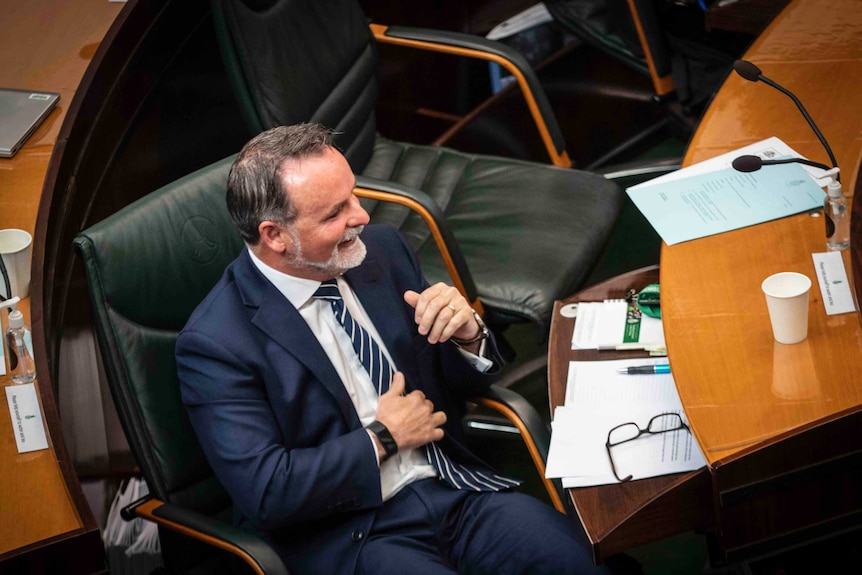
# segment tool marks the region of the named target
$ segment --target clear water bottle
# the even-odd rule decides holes
[[[843,192],[841,184],[833,179],[828,185],[826,197],[824,201],[824,208],[827,248],[832,251],[844,250],[850,246],[850,214],[848,210],[847,199]]]
[[[16,297],[1,303],[0,306],[10,308],[9,319],[9,326],[5,333],[9,351],[9,365],[12,382],[16,384],[23,384],[32,383],[36,377],[35,362],[25,342],[25,334],[26,330],[22,312],[16,308],[20,298]]]

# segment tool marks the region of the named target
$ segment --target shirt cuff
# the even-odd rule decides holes
[[[455,344],[459,352],[466,361],[476,370],[483,373],[487,373],[494,365],[493,361],[485,357],[486,352],[487,338],[480,343],[479,354],[477,355],[465,350],[457,344]]]
[[[375,460],[379,470],[380,466],[380,461],[375,441],[375,437],[372,431],[365,429],[366,433],[368,434]]]

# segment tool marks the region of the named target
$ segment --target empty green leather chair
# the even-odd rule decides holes
[[[569,166],[562,135],[538,83],[523,57],[505,46],[472,35],[369,24],[355,0],[211,0],[218,41],[239,102],[253,134],[275,126],[314,121],[342,133],[336,140],[358,177],[359,193],[374,222],[385,222],[400,228],[419,256],[428,280],[454,282],[484,315],[487,323],[499,332],[514,322],[534,322],[546,335],[554,301],[577,291],[589,274],[609,236],[622,204],[621,192],[615,184],[598,175],[569,168],[466,153],[440,147],[419,145],[387,139],[376,132],[375,112],[378,96],[377,41],[500,61],[515,70],[553,163]],[[445,241],[426,223],[430,219],[420,206],[435,205],[453,232]],[[408,201],[384,204],[373,191],[395,187]]]

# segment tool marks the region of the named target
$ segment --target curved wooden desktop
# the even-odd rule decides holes
[[[803,214],[662,249],[660,275],[663,319],[672,371],[691,426],[709,462],[705,471],[629,485],[571,491],[598,557],[681,530],[710,526],[723,560],[752,557],[862,524],[862,331],[859,314],[825,315],[811,253],[826,251],[823,218]],[[842,172],[842,184],[849,197],[859,188],[858,171],[862,157],[862,57],[862,11],[854,0],[795,0],[788,5],[744,55],[768,77],[795,92],[830,143]],[[790,99],[765,84],[747,82],[732,72],[712,101],[687,149],[686,166],[775,135],[808,158],[829,163],[823,148]],[[761,286],[763,278],[780,271],[802,272],[812,279],[808,339],[794,346],[774,343]],[[862,212],[854,215],[854,246],[858,258],[862,228]],[[687,506],[702,511],[687,518],[668,514]],[[851,252],[843,252],[846,270],[851,276]],[[561,376],[549,367],[549,379]]]
[[[685,411],[708,461],[713,480],[719,538],[724,551],[754,552],[774,537],[802,539],[860,522],[860,455],[862,445],[862,333],[858,313],[826,316],[811,254],[825,251],[824,219],[803,214],[700,240],[663,247],[661,262],[662,308],[670,362]],[[862,146],[862,98],[860,92],[862,73],[862,11],[857,1],[808,0],[791,2],[745,54],[747,59],[757,64],[766,76],[795,92],[830,143],[842,172],[842,183],[849,197],[857,188]],[[762,83],[750,83],[732,73],[713,100],[689,146],[685,161],[687,165],[771,136],[777,136],[806,157],[828,163],[827,154],[789,98]],[[798,345],[784,345],[774,342],[760,282],[769,275],[781,271],[799,271],[812,279],[808,339]],[[850,251],[843,252],[847,273],[851,276]]]
[[[7,415],[0,414],[0,570],[4,573],[89,573],[105,570],[100,534],[75,473],[82,467],[98,478],[116,471],[128,474],[131,456],[116,437],[101,437],[112,451],[84,460],[71,458],[63,438],[57,399],[59,388],[74,396],[104,397],[95,360],[62,369],[60,351],[70,333],[80,338],[92,337],[84,270],[71,249],[76,233],[158,187],[235,152],[249,136],[219,58],[208,0],[147,0],[68,2],[64,0],[35,0],[4,7],[0,36],[5,61],[0,70],[0,86],[60,92],[61,102],[13,159],[0,159],[0,228],[17,227],[33,234],[31,294],[24,306],[31,322],[40,397],[51,449],[18,456]],[[65,407],[66,421],[89,416]],[[102,404],[93,406],[101,417]]]
[[[35,235],[37,213],[49,163],[64,119],[80,82],[103,37],[123,5],[104,2],[62,3],[51,0],[38,0],[31,2],[6,4],[0,24],[0,43],[4,62],[0,69],[0,87],[60,92],[61,98],[57,107],[14,157],[0,160],[0,228],[19,228]],[[2,491],[0,510],[0,571],[92,573],[104,570],[102,546],[97,524],[88,506],[64,445],[56,406],[50,385],[40,378],[37,384],[49,438],[49,449],[22,454],[17,451],[4,393],[0,410],[0,484]],[[25,301],[22,308],[30,324],[30,301]],[[0,377],[0,387],[11,384],[8,374]],[[40,259],[34,249],[33,265],[38,267]],[[2,327],[7,326],[4,313]]]

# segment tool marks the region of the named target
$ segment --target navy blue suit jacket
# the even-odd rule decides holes
[[[379,471],[373,446],[334,367],[296,309],[256,268],[245,250],[226,270],[220,281],[195,311],[177,340],[177,360],[183,400],[201,445],[215,473],[234,501],[238,524],[252,528],[273,544],[288,566],[297,572],[353,573],[359,548],[382,502]],[[487,388],[491,377],[473,370],[451,343],[432,345],[416,329],[413,309],[402,300],[408,288],[420,292],[427,286],[414,255],[398,232],[389,227],[368,225],[361,236],[369,251],[364,263],[344,275],[373,322],[397,366],[405,375],[408,389],[420,389],[448,418],[443,448],[454,459],[479,466],[483,464],[458,443],[464,397]],[[501,363],[493,345],[496,364]]]

